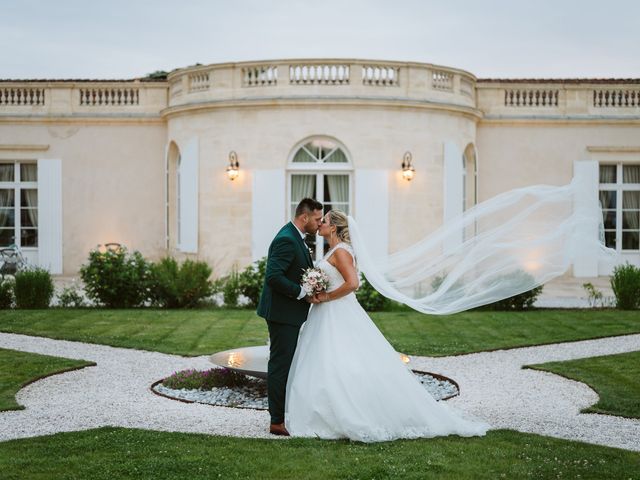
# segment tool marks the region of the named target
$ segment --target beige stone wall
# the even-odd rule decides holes
[[[164,149],[167,128],[161,123],[90,124],[92,122],[74,123],[52,121],[46,123],[12,124],[0,123],[0,145],[40,145],[49,147],[39,151],[25,151],[18,148],[0,150],[0,158],[4,161],[21,160],[36,160],[40,158],[56,158],[62,160],[63,190],[63,275],[76,275],[80,266],[85,260],[90,249],[107,242],[119,242],[152,257],[162,255],[164,245]]]
[[[345,145],[355,169],[384,169],[390,172],[390,213],[389,224],[390,248],[394,250],[414,242],[442,222],[442,138],[447,138],[457,142],[462,147],[474,139],[475,121],[462,116],[416,109],[370,108],[333,105],[329,106],[220,109],[169,118],[167,136],[179,146],[185,144],[196,134],[200,140],[200,208],[199,255],[207,260],[217,272],[226,272],[234,263],[241,268],[251,262],[251,171],[255,169],[285,169],[296,144],[308,137],[322,135],[333,137]],[[411,183],[402,179],[400,167],[403,153],[408,150],[412,152],[416,175]],[[225,173],[230,150],[237,152],[241,167],[239,178],[230,182]],[[353,205],[355,213],[366,206]],[[281,206],[265,206],[265,208],[285,208]]]
[[[640,126],[630,125],[601,124],[597,122],[584,124],[550,123],[536,122],[518,123],[514,122],[481,122],[478,128],[477,139],[479,162],[479,201],[485,200],[497,194],[511,189],[539,183],[558,185],[568,183],[573,175],[573,162],[577,160],[602,159],[588,149],[594,146],[614,146],[623,147],[631,145],[638,145]],[[609,155],[609,161],[626,161],[628,154],[620,152]]]

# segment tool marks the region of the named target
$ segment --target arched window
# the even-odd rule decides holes
[[[293,218],[296,206],[302,198],[309,197],[314,198],[323,204],[325,213],[332,209],[343,210],[346,214],[351,214],[352,196],[352,172],[353,168],[345,148],[336,140],[329,137],[318,136],[307,139],[300,143],[293,149],[288,168],[288,202],[291,218]],[[308,240],[316,259],[321,259],[325,249],[315,249],[315,244],[320,238]]]
[[[469,144],[465,149],[462,159],[462,183],[462,210],[464,211],[474,206],[477,202],[477,171],[476,152],[473,144]]]
[[[178,154],[176,165],[176,218],[177,240],[177,245],[181,245],[181,187],[181,177],[180,179],[181,171],[181,156],[182,155]]]

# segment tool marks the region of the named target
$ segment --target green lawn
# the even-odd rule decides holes
[[[159,432],[112,427],[79,432],[72,432],[0,443],[0,479],[160,479],[259,478],[299,479],[400,478],[404,479],[585,478],[632,478],[640,469],[640,454],[632,452],[505,430],[493,431],[483,438],[446,437],[366,445],[357,443],[302,439],[276,440],[242,439],[205,435]],[[265,323],[248,310],[65,310],[53,309],[44,311],[0,311],[0,330],[181,354],[198,355],[241,345],[264,344],[266,337]],[[524,313],[490,312],[471,312],[445,317],[433,317],[405,311],[373,314],[374,320],[397,349],[425,355],[440,355],[640,332],[640,320],[636,312],[543,310]],[[611,411],[630,407],[623,397],[640,398],[638,384],[630,386],[639,376],[640,352],[629,354],[533,366],[565,374],[578,362],[579,379],[597,388],[608,380],[601,399]],[[0,349],[0,409],[22,408],[15,403],[14,394],[28,380],[91,363]]]
[[[243,439],[203,435],[160,432],[109,427],[87,431],[66,433],[0,443],[0,472],[5,480],[100,479],[181,479],[200,480],[216,478],[267,479],[421,479],[436,478],[440,479],[559,478],[622,479],[636,478],[640,468],[640,454],[622,450],[509,431],[494,431],[482,438],[450,437],[370,444],[304,439],[275,440]]]
[[[80,341],[186,355],[201,355],[240,346],[265,344],[268,336],[265,322],[252,311],[216,309],[196,310],[159,310],[153,309],[119,310],[83,309],[50,309],[31,311],[0,311],[0,331]],[[640,313],[636,311],[596,310],[536,310],[527,312],[499,312],[473,311],[447,316],[430,316],[411,311],[380,312],[372,314],[373,320],[396,349],[409,354],[439,356],[515,347],[579,340],[640,332]]]
[[[600,398],[598,403],[584,410],[584,412],[609,414],[635,418],[640,418],[640,351],[628,353],[595,357],[562,362],[556,362],[527,366],[534,369],[548,371],[587,384],[599,394]]]
[[[17,391],[32,380],[53,374],[67,371],[90,365],[95,365],[95,363],[36,354],[4,349],[0,349],[0,411],[9,410],[20,410],[25,408],[16,402],[15,397]]]

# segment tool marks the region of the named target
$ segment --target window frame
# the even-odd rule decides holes
[[[3,164],[13,164],[14,168],[14,178],[13,182],[6,182],[0,181],[0,189],[14,189],[14,240],[13,244],[19,246],[21,250],[25,251],[36,252],[40,245],[40,228],[39,221],[37,227],[24,227],[36,231],[36,246],[23,246],[21,233],[22,227],[22,205],[21,190],[29,190],[34,189],[38,192],[38,180],[29,182],[21,182],[21,172],[20,165],[23,164],[35,165],[37,170],[37,162],[34,160],[18,160],[14,161],[6,160],[0,162]],[[6,248],[10,245],[0,245],[0,248]]]
[[[321,136],[312,136],[305,139],[297,144],[290,154],[287,165],[286,178],[286,218],[292,219],[292,211],[294,207],[292,199],[292,177],[295,175],[314,175],[316,182],[316,199],[324,205],[324,183],[326,175],[348,175],[349,194],[348,205],[349,215],[353,215],[354,195],[354,171],[351,156],[342,143],[331,137]],[[313,162],[293,162],[293,160],[300,149],[313,140],[324,140],[332,142],[342,151],[348,162],[341,163],[327,162],[320,160]],[[316,249],[314,262],[321,260],[324,254],[321,249]],[[316,235],[316,245],[323,240],[320,235]]]
[[[623,192],[628,191],[640,191],[640,183],[636,184],[628,183],[623,183],[623,170],[624,166],[638,166],[638,163],[616,162],[599,162],[599,166],[616,166],[616,183],[600,183],[600,175],[598,178],[598,198],[601,191],[615,191],[615,196],[616,204],[615,211],[616,215],[615,244],[615,251],[621,254],[635,254],[640,253],[640,244],[638,249],[623,249],[623,232],[629,231],[633,232],[638,231],[640,237],[640,230],[628,229],[623,229],[623,212],[625,211],[623,207]],[[604,221],[604,211],[603,213],[603,223]],[[606,230],[612,231],[610,228]]]

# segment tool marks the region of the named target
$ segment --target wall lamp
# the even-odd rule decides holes
[[[239,163],[237,157],[236,151],[231,151],[229,154],[229,165],[226,170],[229,179],[233,181],[234,179],[238,177],[239,173]]]
[[[408,151],[403,155],[402,168],[402,177],[408,181],[412,180],[415,174],[415,169],[411,163],[412,159],[412,154]]]
[[[103,254],[107,252],[107,251],[115,253],[117,253],[124,248],[123,247],[120,243],[114,242],[109,242],[111,243],[107,243],[99,245],[98,246],[98,251]]]

